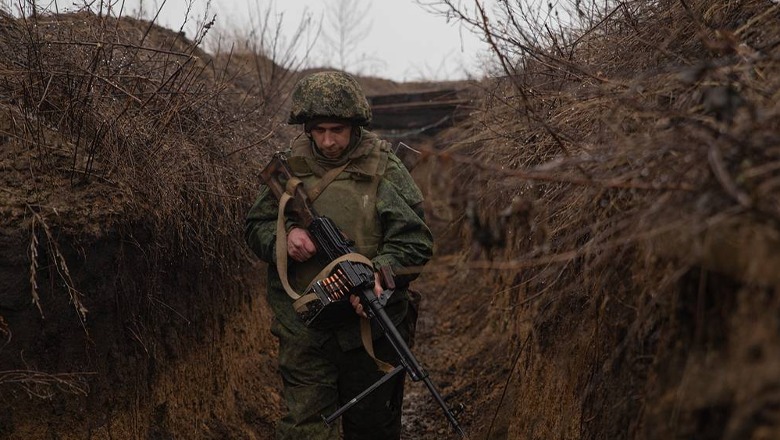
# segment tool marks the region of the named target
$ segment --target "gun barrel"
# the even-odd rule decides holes
[[[364,304],[368,304],[369,308],[368,312],[371,317],[375,318],[380,327],[398,355],[402,364],[404,365],[413,381],[418,381],[427,377],[427,373],[408,347],[377,297],[371,289],[364,289],[361,300],[365,299]]]
[[[466,434],[460,426],[457,420],[454,415],[445,402],[440,394],[436,389],[429,377],[424,377],[423,381],[443,411],[450,424],[457,434],[462,438],[466,438]]]
[[[422,380],[438,404],[442,409],[445,415],[452,427],[463,439],[467,436],[458,423],[456,418],[420,363],[413,354],[382,306],[372,289],[363,289],[361,294],[363,303],[369,305],[369,315],[376,320],[382,329],[386,337],[398,355],[401,363],[409,374],[413,381],[418,381]]]

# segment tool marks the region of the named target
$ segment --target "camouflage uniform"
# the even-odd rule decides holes
[[[330,331],[307,328],[296,316],[290,298],[283,289],[275,263],[275,243],[278,202],[265,185],[247,217],[245,236],[250,248],[268,264],[268,299],[275,316],[272,331],[280,340],[279,364],[284,384],[284,395],[288,411],[277,427],[277,439],[340,439],[337,427],[326,428],[320,416],[331,413],[376,381],[382,374],[362,346],[357,315],[346,320],[342,326]],[[395,268],[424,265],[432,254],[432,236],[423,218],[421,193],[400,161],[390,150],[390,145],[364,129],[355,127],[355,144],[344,152],[350,164],[321,194],[313,204],[317,212],[332,219],[355,243],[356,250],[372,260],[375,267],[389,266]],[[404,375],[398,375],[341,416],[345,439],[399,439]],[[294,173],[308,186],[315,184],[332,165],[321,160],[310,138],[303,136],[292,142],[289,161]],[[408,283],[416,276],[396,277],[398,287],[385,308],[404,337],[408,338],[415,311],[409,305]],[[320,267],[319,259],[314,258],[302,263],[289,260],[288,276],[294,289],[300,293]],[[394,365],[398,364],[397,356],[380,332],[374,329],[374,347],[377,357]],[[306,120],[290,120],[294,123],[304,123],[320,114],[306,115]],[[362,125],[360,120],[351,120],[355,125]]]

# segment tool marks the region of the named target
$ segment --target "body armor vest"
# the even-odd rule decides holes
[[[382,230],[376,207],[376,193],[386,165],[387,157],[386,143],[372,136],[362,140],[353,153],[350,163],[319,195],[313,202],[314,209],[321,215],[328,217],[353,241],[355,250],[370,259],[377,255],[381,242]],[[292,144],[292,156],[288,161],[295,176],[300,178],[307,190],[319,185],[325,170],[315,160],[311,152],[310,139],[300,138]],[[288,275],[291,286],[297,291],[304,291],[314,277],[328,262],[315,257],[303,263],[296,262],[289,266]]]

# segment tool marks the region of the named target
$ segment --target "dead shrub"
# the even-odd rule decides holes
[[[494,313],[534,325],[518,327],[534,336],[535,345],[519,362],[552,369],[546,358],[573,345],[580,348],[557,360],[578,371],[567,377],[551,370],[540,379],[579,384],[558,405],[567,411],[541,405],[535,411],[518,402],[514,429],[532,437],[599,438],[663,438],[642,420],[646,405],[662,405],[643,391],[648,375],[661,371],[680,354],[674,344],[676,301],[683,278],[692,270],[725,272],[746,284],[776,285],[777,278],[769,274],[779,261],[767,249],[776,249],[780,208],[777,185],[780,180],[779,94],[780,9],[775,2],[750,0],[718,2],[659,1],[590,2],[589,13],[582,2],[568,2],[568,21],[556,20],[554,8],[526,9],[526,2],[498,2],[491,11],[478,2],[472,7],[449,1],[435,2],[442,11],[481,32],[496,57],[496,78],[484,82],[485,100],[469,122],[447,133],[441,143],[453,145],[445,152],[428,154],[439,170],[456,172],[455,185],[439,185],[439,195],[466,218],[480,217],[466,229],[452,228],[448,238],[487,252],[442,261],[461,271],[488,271],[489,292],[501,292],[505,299],[490,298]],[[541,393],[556,393],[564,389],[535,387],[527,378],[518,386]],[[763,239],[747,239],[741,228],[759,232]],[[731,248],[730,258],[715,249]],[[755,259],[747,249],[759,249]]]

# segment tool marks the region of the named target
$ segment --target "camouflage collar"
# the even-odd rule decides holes
[[[361,128],[360,140],[347,156],[349,163],[345,171],[358,178],[370,178],[384,173],[387,160],[387,143],[383,141],[376,135]],[[307,136],[299,136],[291,142],[291,165],[296,174],[313,174],[320,177],[330,169],[340,165],[336,164],[323,163],[313,152],[313,142]]]

